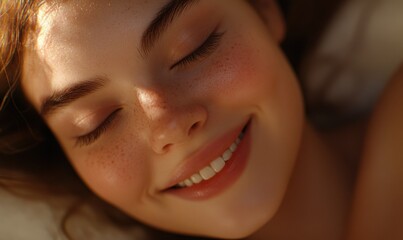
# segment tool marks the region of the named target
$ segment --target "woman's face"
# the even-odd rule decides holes
[[[38,14],[38,27],[34,40],[25,51],[22,82],[25,93],[56,136],[72,164],[85,183],[100,197],[139,220],[159,228],[180,233],[229,238],[243,237],[257,230],[273,216],[283,198],[297,154],[303,122],[301,98],[295,78],[268,27],[245,0],[162,1],[118,0],[72,1],[53,6],[43,5]]]

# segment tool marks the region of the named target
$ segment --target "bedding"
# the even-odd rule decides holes
[[[306,92],[308,107],[312,109],[318,120],[324,122],[335,122],[353,118],[369,113],[389,79],[403,62],[403,1],[399,0],[348,0],[337,13],[324,33],[319,43],[302,63],[302,77]],[[333,112],[328,110],[333,108]]]
[[[62,230],[61,226],[62,219],[72,199],[50,198],[45,201],[21,197],[1,189],[0,192],[0,239],[15,240],[68,240]],[[147,239],[145,233],[140,227],[136,226],[130,229],[121,229],[115,226],[106,220],[99,214],[97,214],[90,206],[84,206],[83,211],[76,215],[72,216],[67,225],[69,231],[74,239],[83,240],[143,240]]]

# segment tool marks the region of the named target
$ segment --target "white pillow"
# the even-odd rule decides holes
[[[403,62],[403,0],[348,0],[332,20],[316,48],[310,53],[302,66],[302,78],[306,87],[308,104],[315,104],[322,103],[335,105],[341,109],[346,116],[369,112],[389,79]],[[325,91],[320,87],[328,84],[333,81]],[[315,99],[324,93],[323,99]]]
[[[67,240],[61,229],[61,222],[65,212],[72,200],[51,199],[47,202],[21,197],[0,189],[0,238],[10,240]],[[84,206],[83,211],[73,216],[68,222],[69,231],[72,231],[72,238],[79,240],[138,240],[147,239],[145,233],[140,226],[135,226],[131,229],[127,230],[120,229],[108,221],[107,221],[93,209],[88,206]]]

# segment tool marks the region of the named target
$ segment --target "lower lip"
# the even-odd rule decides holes
[[[246,166],[251,146],[251,124],[249,123],[243,137],[236,150],[229,161],[227,161],[225,167],[211,179],[203,181],[190,187],[179,188],[171,189],[167,190],[166,192],[185,199],[190,200],[203,200],[211,198],[221,193],[230,187],[241,175]]]

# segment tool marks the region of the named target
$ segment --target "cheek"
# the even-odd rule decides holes
[[[78,154],[79,157],[71,157],[73,164],[79,174],[86,183],[98,196],[111,203],[118,206],[124,206],[139,199],[140,194],[148,181],[146,176],[150,176],[147,172],[146,157],[142,147],[132,138],[128,142],[126,137],[118,140],[110,141],[109,145],[101,149],[97,149],[84,154]]]
[[[272,95],[271,92],[274,91],[277,77],[275,71],[272,71],[276,66],[270,62],[270,58],[262,58],[262,53],[253,46],[249,46],[240,41],[234,41],[221,52],[219,52],[220,56],[202,76],[204,85],[205,94],[210,96],[210,98],[213,103],[245,105],[249,105],[253,103],[258,103]]]

